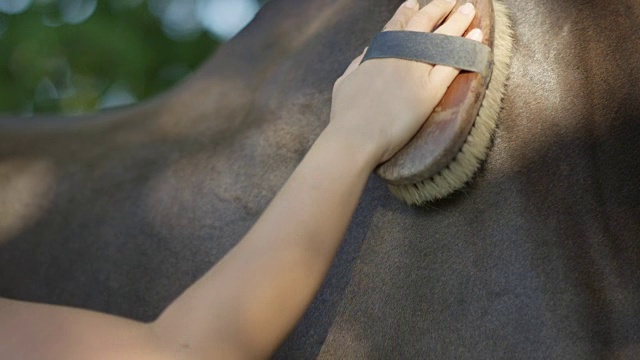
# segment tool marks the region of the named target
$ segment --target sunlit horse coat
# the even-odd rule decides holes
[[[428,208],[409,208],[392,197],[378,178],[372,177],[329,276],[303,320],[277,354],[282,358],[544,358],[638,357],[640,353],[640,52],[640,2],[633,0],[504,0],[512,12],[516,39],[511,79],[494,145],[484,168],[468,188]],[[84,307],[148,321],[235,244],[258,217],[328,121],[332,83],[398,6],[396,0],[272,0],[242,33],[220,49],[196,74],[165,96],[135,107],[82,118],[24,120],[3,118],[0,125],[0,296]]]

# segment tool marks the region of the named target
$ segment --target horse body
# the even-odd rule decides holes
[[[516,46],[508,89],[493,148],[483,169],[468,187],[449,198],[422,209],[405,206],[391,196],[380,179],[373,175],[327,280],[303,319],[276,356],[283,358],[414,358],[429,355],[438,358],[550,358],[633,357],[640,349],[640,192],[640,175],[640,93],[635,89],[640,80],[640,4],[632,0],[572,2],[507,0],[515,24]],[[84,118],[32,120],[8,119],[0,120],[0,296],[83,307],[144,320],[152,320],[167,304],[225,254],[252,225],[328,121],[332,83],[394,11],[398,1],[272,0],[243,32],[219,50],[196,74],[166,95],[138,106]]]

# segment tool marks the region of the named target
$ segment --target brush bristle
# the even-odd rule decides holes
[[[513,32],[509,12],[505,5],[499,0],[493,0],[495,17],[494,66],[490,82],[476,120],[466,140],[457,156],[448,166],[432,177],[417,183],[405,185],[389,185],[389,189],[394,195],[410,205],[421,205],[444,197],[463,187],[474,175],[486,157],[492,142],[492,137],[497,125],[498,117],[502,107],[502,100],[506,91],[506,84],[508,79],[511,62],[513,41]]]

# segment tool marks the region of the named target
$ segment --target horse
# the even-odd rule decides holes
[[[596,1],[504,0],[514,23],[515,45],[510,78],[491,152],[479,173],[465,189],[426,207],[409,207],[392,197],[381,179],[372,175],[334,264],[307,313],[276,354],[275,358],[359,359],[364,358],[634,358],[640,350],[640,125],[640,2],[633,0]],[[153,320],[172,300],[216,262],[244,235],[328,122],[333,82],[382,27],[400,2],[396,0],[270,0],[244,30],[223,46],[194,74],[167,93],[135,106],[77,117],[48,116],[25,119],[4,115],[0,121],[0,297],[88,308],[144,321]]]

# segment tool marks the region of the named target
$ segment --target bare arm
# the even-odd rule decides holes
[[[291,330],[313,298],[334,258],[369,175],[376,165],[388,159],[412,137],[439,101],[458,72],[454,69],[394,59],[372,60],[360,65],[359,56],[335,85],[330,123],[252,229],[223,259],[172,303],[154,323],[145,324],[95,312],[47,305],[30,304],[0,299],[0,359],[40,359],[44,353],[48,359],[110,359],[115,358],[160,359],[264,358],[270,355]],[[435,0],[420,11],[415,1],[401,7],[387,26],[389,30],[431,31],[447,16],[454,4],[446,0]],[[435,32],[460,36],[468,27],[475,13],[456,13]]]
[[[201,352],[227,358],[252,358],[265,357],[270,354],[292,328],[312,299],[333,259],[375,161],[371,154],[352,147],[347,141],[339,141],[340,135],[331,136],[329,128],[318,140],[262,216],[240,243],[211,270],[171,305],[154,324],[163,337],[176,338]]]
[[[361,65],[359,57],[338,81],[334,90],[331,122],[259,220],[241,242],[208,273],[165,310],[154,326],[163,338],[178,338],[201,353],[224,358],[263,358],[271,354],[291,330],[313,298],[333,259],[346,230],[369,175],[376,166],[390,157],[412,137],[438,102],[458,72],[454,69],[415,63],[394,59],[367,62]],[[389,25],[425,31],[424,17],[416,17],[417,7],[402,6]],[[443,28],[459,35],[467,29],[474,15],[473,11],[467,14],[457,13]],[[439,0],[423,11],[429,12],[427,19],[442,19],[449,13],[454,3]]]

